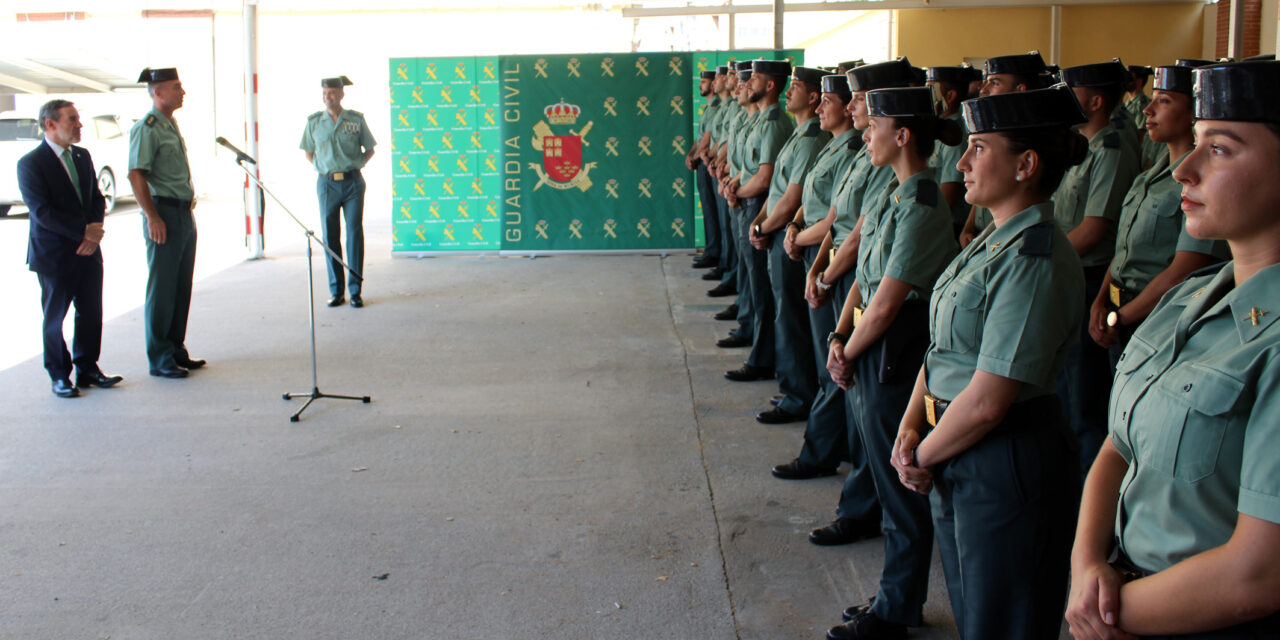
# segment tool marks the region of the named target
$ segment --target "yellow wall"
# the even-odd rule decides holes
[[[1201,57],[1204,4],[1180,3],[1131,5],[1069,6],[1062,8],[1061,66],[1084,64],[1119,57],[1127,64],[1170,64],[1179,57]],[[1051,9],[1047,7],[1031,8],[949,9],[898,10],[896,22],[895,55],[905,55],[917,66],[954,65],[968,58],[984,58],[1039,49],[1049,62],[1051,43]]]

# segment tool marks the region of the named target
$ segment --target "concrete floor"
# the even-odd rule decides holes
[[[817,548],[806,541],[807,530],[831,519],[842,478],[785,483],[767,471],[798,453],[803,426],[763,426],[751,419],[776,389],[771,383],[731,383],[721,376],[746,354],[713,346],[729,325],[711,320],[719,305],[684,256],[391,259],[388,229],[370,225],[365,310],[323,308],[325,286],[317,286],[320,386],[323,392],[373,396],[372,404],[323,399],[290,424],[299,401],[285,402],[280,394],[311,387],[303,247],[295,242],[259,261],[239,263],[198,282],[187,346],[211,364],[182,382],[150,378],[142,349],[141,311],[136,307],[107,322],[102,366],[127,378],[120,387],[65,401],[53,397],[38,357],[0,372],[5,407],[0,412],[0,639],[341,638],[773,639],[822,638],[844,607],[873,596],[883,553],[879,539],[841,548]],[[927,622],[912,638],[955,637],[940,571],[935,565]]]

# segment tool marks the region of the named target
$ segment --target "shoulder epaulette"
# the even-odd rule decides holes
[[[1022,235],[1021,247],[1019,251],[1019,255],[1042,256],[1051,255],[1055,228],[1055,221],[1044,221],[1027,228]]]
[[[1119,148],[1121,144],[1120,135],[1116,132],[1112,132],[1105,135],[1102,143],[1105,148],[1110,148],[1112,149]]]
[[[815,137],[819,135],[821,131],[820,122],[816,122],[817,118],[810,118],[814,121],[808,124],[806,130],[802,135],[805,137]]]
[[[863,138],[859,135],[853,135],[849,140],[847,144],[847,148],[852,151],[857,151],[861,149],[864,143]]]
[[[775,121],[779,119],[781,115],[781,109],[770,109],[767,115],[766,119],[770,121]]]
[[[936,182],[929,180],[920,180],[917,184],[917,188],[915,198],[916,202],[931,207],[936,206],[938,201],[937,197],[939,192],[939,188]]]
[[[314,113],[308,117],[308,120],[315,120],[319,118],[323,115],[324,111],[319,111]]]
[[[148,126],[153,126],[157,120],[156,116],[153,114],[148,115],[144,122]]]
[[[347,109],[346,111],[351,114],[355,116],[363,118],[363,113],[355,110]]]

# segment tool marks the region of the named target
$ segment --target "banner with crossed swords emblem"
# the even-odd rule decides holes
[[[698,124],[706,101],[698,92],[699,73],[735,58],[790,58],[794,64],[803,64],[802,51],[528,55],[524,56],[403,58],[389,60],[389,104],[391,136],[385,161],[392,170],[393,251],[425,253],[467,251],[578,251],[683,248],[701,245],[703,232],[694,177],[683,165],[685,153],[702,137]],[[577,109],[551,115],[545,108],[562,103]]]

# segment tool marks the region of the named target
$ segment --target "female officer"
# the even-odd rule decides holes
[[[828,235],[833,216],[829,215],[837,178],[846,174],[862,144],[861,135],[853,126],[853,121],[846,109],[852,97],[846,75],[825,75],[821,80],[822,97],[818,109],[820,127],[834,136],[819,154],[814,164],[805,177],[800,206],[793,220],[787,226],[784,245],[792,260],[802,261],[807,271],[817,258],[820,243]],[[845,433],[845,395],[832,380],[825,366],[827,335],[836,328],[836,315],[826,305],[808,310],[819,388],[809,409],[802,450],[793,461],[773,467],[772,472],[775,477],[795,480],[834,475],[839,464],[848,454]]]
[[[1085,122],[1083,112],[1071,89],[1060,85],[1048,89],[987,96],[963,104],[970,145],[960,161],[970,203],[990,208],[994,221],[957,256],[938,279],[930,303],[931,345],[900,426],[892,460],[904,485],[925,493],[936,484],[934,526],[956,622],[964,640],[1057,638],[1066,593],[1068,557],[1079,483],[1074,441],[1064,422],[1054,385],[1083,312],[1083,270],[1070,242],[1055,223],[1050,198],[1068,167],[1084,160],[1088,142],[1069,127]]]
[[[846,301],[836,332],[831,335],[828,369],[850,398],[849,407],[856,412],[856,425],[881,507],[885,544],[885,559],[878,592],[869,608],[848,611],[848,623],[830,629],[827,636],[831,640],[905,637],[906,627],[923,625],[922,612],[926,598],[933,535],[928,498],[901,485],[890,463],[898,422],[910,399],[915,377],[929,344],[927,300],[937,278],[957,252],[951,210],[928,163],[937,141],[950,146],[958,145],[962,133],[956,121],[939,117],[946,107],[940,86],[869,91],[866,97],[871,120],[866,145],[873,165],[891,167],[897,180],[872,198],[872,206],[864,209],[854,289]]]
[[[1148,139],[1167,148],[1169,153],[1159,155],[1155,165],[1137,177],[1125,198],[1117,233],[1114,257],[1100,288],[1089,293],[1096,295],[1090,309],[1089,334],[1097,344],[1110,350],[1110,361],[1113,369],[1135,328],[1144,320],[1164,294],[1194,271],[1226,256],[1226,245],[1220,241],[1191,237],[1185,230],[1181,208],[1181,186],[1173,179],[1173,173],[1193,147],[1192,110],[1192,69],[1208,62],[1179,60],[1177,65],[1157,67],[1152,101],[1146,106]]]
[[[1235,259],[1172,288],[1135,332],[1118,365],[1111,401],[1110,434],[1087,479],[1072,559],[1073,579],[1067,618],[1075,638],[1166,637],[1220,639],[1280,637],[1280,461],[1275,448],[1280,431],[1280,234],[1280,63],[1244,62],[1195,69],[1196,147],[1174,171],[1190,235],[1226,239]]]

